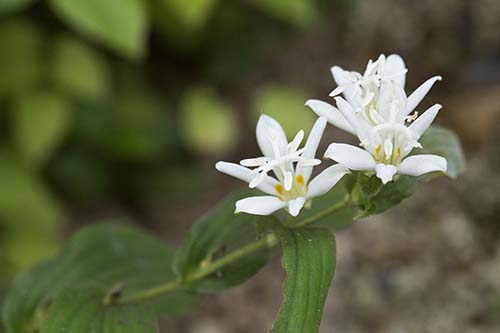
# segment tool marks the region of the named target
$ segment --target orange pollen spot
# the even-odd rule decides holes
[[[376,153],[377,155],[380,153],[382,146],[381,148],[381,144],[379,144],[376,148]]]
[[[304,177],[302,175],[298,175],[297,177],[296,175],[296,179],[297,183],[298,183],[303,186],[305,183]]]
[[[282,195],[284,191],[284,187],[280,184],[277,184],[275,187],[276,190],[278,194]]]
[[[398,148],[397,153],[398,158],[401,154],[401,148]]]

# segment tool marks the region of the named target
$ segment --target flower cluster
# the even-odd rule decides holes
[[[303,148],[299,148],[304,138],[304,132],[300,131],[291,142],[288,142],[284,131],[278,122],[269,116],[262,115],[258,122],[256,132],[258,144],[264,156],[243,160],[238,164],[219,161],[216,165],[217,170],[248,182],[250,187],[259,189],[269,195],[246,198],[236,202],[236,211],[259,215],[268,215],[284,207],[293,216],[297,216],[302,208],[309,203],[312,198],[326,193],[350,170],[373,170],[378,178],[385,184],[393,180],[396,173],[416,176],[435,171],[447,172],[447,160],[441,156],[425,154],[408,156],[414,148],[422,148],[419,139],[431,124],[441,108],[439,104],[433,105],[419,116],[416,108],[430,90],[436,81],[441,80],[440,76],[431,77],[408,97],[404,90],[407,69],[401,57],[394,54],[387,57],[382,55],[375,61],[370,60],[363,74],[357,72],[344,70],[336,65],[330,70],[338,86],[329,95],[335,99],[336,107],[320,100],[309,100],[305,103],[319,116]],[[347,144],[339,143],[331,143],[323,156],[338,163],[327,168],[311,181],[312,168],[322,162],[314,157],[327,122],[358,137],[361,148]]]

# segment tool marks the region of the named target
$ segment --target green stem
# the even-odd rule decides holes
[[[298,223],[291,225],[295,228],[296,227],[301,227],[312,223],[316,221],[334,213],[342,209],[347,208],[352,206],[352,205],[348,197],[347,197],[342,201],[341,201],[327,209],[324,210]]]
[[[167,282],[138,292],[124,297],[118,301],[120,304],[137,302],[147,299],[182,288],[187,284],[201,279],[215,272],[223,267],[236,261],[241,258],[267,247],[270,248],[274,247],[278,242],[277,236],[271,232],[265,237],[249,244],[221,258],[201,267],[187,275],[184,280],[176,280]],[[297,224],[292,227],[301,227],[312,223],[337,211],[350,206],[350,202],[347,197],[346,199],[321,212],[310,217]]]
[[[184,284],[196,281],[205,277],[213,273],[223,267],[231,263],[236,261],[240,258],[267,247],[272,248],[277,244],[277,237],[272,233],[265,237],[249,244],[233,252],[198,269],[190,274],[188,274],[184,280],[176,280],[155,286],[124,297],[119,301],[121,304],[126,303],[131,303],[147,299],[182,288]]]

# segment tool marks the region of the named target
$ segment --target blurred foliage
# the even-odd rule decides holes
[[[55,252],[71,206],[77,208],[105,201],[140,200],[162,197],[191,198],[207,184],[198,167],[191,163],[194,154],[228,154],[240,143],[240,125],[234,101],[228,101],[221,92],[222,85],[238,80],[288,38],[313,24],[326,0],[294,0],[286,5],[279,1],[234,2],[227,0],[47,0],[2,0],[0,5],[0,115],[2,130],[0,134],[0,182],[3,191],[0,195],[0,264],[3,268],[0,283],[0,303],[3,287],[17,271]],[[265,112],[274,116],[295,134],[298,127],[306,127],[313,122],[312,114],[301,109],[306,94],[293,88],[272,84],[255,94],[255,114]],[[165,72],[164,63],[156,60],[165,58],[179,68]]]

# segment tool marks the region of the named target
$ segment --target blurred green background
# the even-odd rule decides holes
[[[434,197],[415,199],[418,205],[434,207],[439,200],[456,209],[477,236],[482,259],[500,257],[498,210],[500,204],[499,181],[500,151],[498,147],[500,110],[500,5],[495,0],[465,1],[458,0],[410,2],[391,0],[246,0],[0,0],[0,297],[16,273],[54,253],[68,234],[78,227],[104,217],[126,217],[178,244],[192,221],[226,193],[242,184],[216,174],[212,167],[217,159],[236,160],[258,154],[252,127],[262,111],[277,118],[292,136],[301,128],[309,129],[316,117],[302,105],[308,97],[325,99],[334,86],[328,69],[335,64],[361,71],[369,58],[396,52],[404,56],[409,69],[408,84],[411,88],[437,72],[446,78],[428,97],[427,106],[438,100],[446,106],[438,121],[458,132],[473,161],[467,174],[456,184],[440,180],[441,189]],[[360,317],[341,316],[355,305],[341,301],[335,313],[342,318],[342,332],[375,332],[362,329],[375,321],[377,292],[384,288],[371,280],[352,292],[361,299]],[[257,332],[228,316],[207,311],[208,318],[217,317],[220,322],[195,325],[166,323],[172,332]],[[499,296],[495,298],[478,320],[486,323],[482,329],[497,328]],[[339,131],[328,129],[326,141],[351,139]],[[266,288],[275,287],[274,298],[279,299],[279,278],[276,283],[258,290],[264,300],[270,297]],[[221,310],[238,307],[229,300],[222,300]],[[264,315],[262,332],[273,319]],[[381,272],[371,266],[377,282]],[[338,326],[325,326],[326,333]]]

